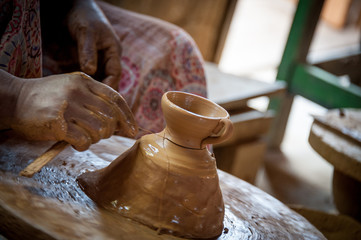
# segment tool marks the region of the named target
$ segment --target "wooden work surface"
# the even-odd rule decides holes
[[[19,177],[18,173],[26,166],[53,144],[49,142],[31,142],[25,141],[10,132],[2,132],[0,139],[0,227],[2,235],[19,239],[179,239],[169,235],[158,235],[154,230],[133,221],[97,207],[82,191],[78,186],[75,180],[78,175],[86,171],[102,168],[133,144],[133,140],[114,136],[95,145],[85,152],[77,152],[70,147],[66,149],[32,178]],[[224,221],[225,231],[218,239],[325,239],[321,233],[302,217],[274,198],[255,187],[243,181],[219,170],[220,183],[224,198],[226,212]]]
[[[314,150],[318,152],[322,157],[333,165],[336,169],[353,178],[361,182],[361,109],[345,109],[347,110],[342,110],[341,115],[339,110],[334,110],[330,111],[324,116],[320,117],[316,117],[311,129],[309,137],[309,141]]]

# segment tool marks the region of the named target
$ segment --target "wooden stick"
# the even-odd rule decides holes
[[[55,157],[70,144],[64,141],[60,141],[58,142],[57,142],[49,148],[49,149],[36,159],[23,170],[20,173],[21,176],[23,176],[31,178],[35,173],[39,172],[44,165],[45,165]]]

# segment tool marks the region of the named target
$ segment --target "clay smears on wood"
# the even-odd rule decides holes
[[[42,167],[46,165],[49,162],[55,157],[69,145],[67,142],[63,141],[58,141],[60,142],[57,142],[49,148],[49,149],[36,159],[23,170],[18,175],[23,176],[31,178],[36,173],[40,171]]]

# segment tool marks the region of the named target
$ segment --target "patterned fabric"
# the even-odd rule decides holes
[[[134,13],[118,8],[106,3],[100,2],[98,4],[107,16],[115,31],[121,41],[122,51],[121,63],[122,67],[122,74],[119,86],[119,92],[126,100],[131,108],[140,127],[149,131],[158,132],[162,130],[165,125],[162,113],[160,99],[166,91],[174,90],[190,92],[206,97],[206,81],[203,66],[203,59],[196,45],[190,36],[181,29],[173,25],[157,19]],[[41,49],[39,15],[39,2],[35,0],[14,0],[12,8],[12,18],[7,24],[7,28],[2,36],[0,54],[0,67],[15,75],[23,77],[37,77],[41,75]],[[55,74],[69,71],[70,65],[74,65],[74,57],[66,61],[58,62],[44,50],[44,57],[43,72],[47,74]],[[8,7],[1,3],[1,9]],[[149,132],[141,131],[139,136]],[[66,66],[67,61],[69,66]]]
[[[0,68],[16,76],[29,78],[36,77],[40,77],[42,74],[41,61],[42,63],[41,40],[39,2],[38,0],[2,0],[0,3],[1,16],[0,17],[0,29],[2,34],[0,44]]]
[[[206,81],[203,66],[203,60],[201,55],[192,38],[184,31],[178,27],[155,18],[150,17],[138,14],[114,7],[102,2],[97,3],[102,9],[112,25],[121,40],[122,50],[122,75],[119,87],[119,91],[132,108],[139,126],[153,132],[158,132],[162,130],[165,125],[162,113],[160,100],[164,93],[171,90],[183,91],[192,93],[206,97]],[[141,135],[145,133],[141,131]]]

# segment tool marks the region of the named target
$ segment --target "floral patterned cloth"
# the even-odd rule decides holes
[[[16,76],[29,78],[40,77],[42,73],[41,62],[42,61],[40,21],[39,6],[39,0],[2,0],[0,3],[0,31],[1,36],[0,47],[0,68]]]
[[[162,96],[166,91],[175,90],[193,93],[206,97],[206,81],[203,66],[203,59],[196,45],[190,36],[180,28],[160,20],[124,10],[103,2],[98,2],[99,7],[103,10],[121,41],[122,51],[121,63],[122,67],[122,74],[118,91],[125,98],[132,110],[138,123],[141,128],[140,136],[147,132],[141,130],[145,129],[152,132],[160,132],[165,127],[160,101]],[[41,75],[41,49],[39,15],[39,1],[14,0],[12,5],[13,15],[1,39],[0,58],[0,67],[15,75],[23,77],[36,77]],[[61,67],[48,56],[44,57],[43,72],[55,74],[63,72]],[[3,4],[0,6],[3,10],[7,6]],[[17,28],[12,27],[16,23]]]

